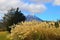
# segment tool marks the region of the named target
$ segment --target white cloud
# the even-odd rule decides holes
[[[46,10],[46,7],[42,4],[26,4],[28,3],[24,4],[21,6],[20,7],[21,10],[30,11],[28,12],[36,13],[40,13]]]
[[[22,10],[25,11],[23,10],[28,11],[34,13],[39,13],[45,11],[43,10],[47,10],[46,9],[45,5],[41,4],[33,4],[35,3],[31,4],[33,3],[29,4],[24,2],[20,0],[0,0],[0,10],[3,10],[5,13],[5,10],[12,8],[14,8],[19,7],[21,11]]]
[[[29,3],[23,2],[27,0],[0,0],[0,12],[3,12],[4,11],[4,13],[6,13],[6,10],[10,9],[10,8],[16,8],[19,7],[20,8],[20,10],[23,10],[23,11],[28,11],[33,13],[40,13],[46,10],[47,9],[46,6],[44,5],[44,3],[49,3],[49,2],[53,2],[54,5],[60,5],[60,0],[29,0],[31,3],[29,4]],[[4,10],[2,11],[2,10]],[[27,1],[28,1],[28,0]]]
[[[60,0],[54,0],[54,5],[60,6]]]
[[[41,5],[35,4],[30,4],[29,7],[29,9],[27,9],[33,13],[39,13],[43,11],[45,11],[46,7],[44,5],[40,4]]]
[[[0,9],[2,10],[6,9],[5,10],[10,8],[13,7],[17,7],[20,1],[18,0],[0,0]]]

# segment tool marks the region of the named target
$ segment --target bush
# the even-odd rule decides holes
[[[11,30],[11,34],[9,36],[10,39],[13,40],[60,40],[60,28],[56,28],[54,27],[50,28],[48,27],[49,25],[45,22],[39,22],[34,21],[30,22],[25,22],[21,24],[20,22],[18,25],[14,25],[17,26],[15,28]],[[46,28],[46,26],[47,26],[47,27]]]

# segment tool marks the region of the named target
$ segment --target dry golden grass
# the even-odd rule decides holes
[[[45,22],[39,22],[33,21],[31,22],[25,22],[21,24],[20,23],[17,25],[15,25],[16,27],[10,31],[12,32],[9,37],[10,37],[11,40],[60,40],[60,28],[55,28],[53,21],[52,24],[54,25],[49,25],[52,23],[48,24]]]

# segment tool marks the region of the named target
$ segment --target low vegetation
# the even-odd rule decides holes
[[[0,32],[0,40],[11,40],[7,38],[9,33],[5,31],[6,32]]]
[[[34,21],[30,22],[18,23],[17,25],[11,26],[16,28],[12,28],[11,33],[8,37],[9,38],[12,40],[60,40],[60,27],[56,28],[55,26],[55,22],[51,22],[47,23],[48,22],[40,22]]]

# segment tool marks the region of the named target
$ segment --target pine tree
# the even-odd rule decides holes
[[[10,32],[11,28],[8,27],[12,25],[14,24],[18,24],[16,23],[21,22],[23,21],[24,22],[26,18],[23,14],[22,12],[21,14],[21,10],[20,12],[18,7],[16,10],[12,8],[12,9],[8,11],[8,13],[4,15],[3,20],[3,22],[4,26],[8,29],[6,30]]]

